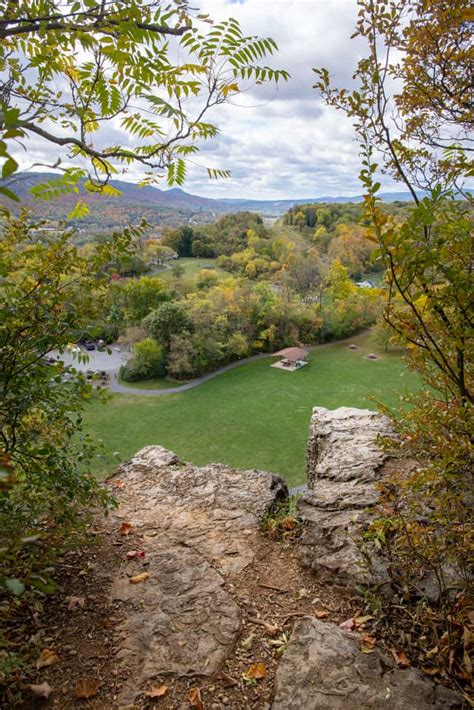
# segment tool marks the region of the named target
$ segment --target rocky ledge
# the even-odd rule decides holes
[[[156,679],[203,679],[217,677],[231,657],[242,646],[241,629],[246,621],[232,582],[248,568],[250,576],[259,545],[259,519],[279,499],[287,496],[287,488],[280,477],[257,470],[237,470],[218,464],[196,467],[180,460],[174,453],[158,446],[148,446],[117,470],[110,483],[120,503],[108,523],[113,532],[133,532],[133,538],[142,541],[147,557],[130,552],[111,583],[112,601],[123,602],[128,612],[120,624],[116,659],[126,669],[115,707],[141,707],[139,696]],[[250,707],[263,710],[368,710],[373,707],[394,710],[462,708],[462,703],[454,693],[431,682],[414,669],[400,670],[393,661],[375,648],[369,655],[361,651],[361,637],[309,615],[297,621],[277,669],[272,703],[240,699],[225,706],[226,710],[241,710]],[[334,584],[348,584],[359,577],[359,554],[353,538],[354,529],[366,516],[365,508],[377,500],[376,483],[384,457],[376,444],[377,435],[389,433],[388,421],[371,412],[343,408],[332,412],[318,408],[314,409],[308,455],[308,476],[311,489],[300,507],[308,520],[301,548],[301,557],[320,579]],[[295,599],[294,592],[269,585],[268,590],[289,594]],[[178,708],[170,696],[159,707]],[[263,620],[255,620],[273,633],[273,627]],[[293,553],[282,548],[280,555]]]
[[[387,580],[383,562],[372,555],[369,559],[361,553],[359,545],[360,533],[370,517],[370,508],[378,501],[379,495],[376,484],[382,479],[381,469],[387,457],[377,444],[378,436],[393,436],[388,418],[372,411],[344,407],[334,410],[315,407],[312,415],[307,452],[307,469],[308,493],[300,500],[299,508],[307,523],[300,551],[301,561],[312,568],[322,580],[332,584],[351,587],[361,583]]]
[[[286,486],[280,477],[256,470],[236,470],[220,464],[213,464],[198,468],[183,462],[172,452],[158,446],[148,446],[119,468],[110,483],[119,500],[118,510],[111,516],[110,525],[115,528],[121,525],[129,526],[143,537],[147,552],[146,580],[137,581],[137,562],[132,558],[111,586],[113,599],[128,602],[132,609],[120,630],[122,641],[118,656],[126,667],[132,670],[130,684],[124,688],[120,698],[121,703],[131,703],[146,684],[159,676],[210,676],[218,671],[234,646],[240,631],[241,610],[225,588],[225,582],[252,562],[257,544],[260,517],[280,498],[288,496]]]
[[[435,685],[413,668],[400,670],[391,658],[377,650],[367,654],[360,652],[361,640],[357,634],[342,630],[335,626],[309,617],[300,620],[295,626],[290,642],[277,670],[273,710],[366,710],[370,709],[399,710],[461,709],[462,703],[458,695],[446,688]]]

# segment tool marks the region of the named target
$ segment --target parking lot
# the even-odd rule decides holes
[[[112,346],[110,355],[106,350],[101,351],[96,350],[86,351],[83,347],[81,350],[81,355],[87,355],[88,359],[86,363],[77,361],[77,354],[67,351],[61,355],[58,351],[51,351],[49,356],[55,359],[59,359],[63,361],[65,365],[75,367],[78,371],[85,372],[89,370],[97,371],[116,372],[120,369],[121,365],[126,363],[131,355],[130,351],[125,349]]]

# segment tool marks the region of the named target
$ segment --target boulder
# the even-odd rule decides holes
[[[379,496],[376,485],[381,478],[380,471],[386,456],[377,443],[378,436],[390,436],[392,432],[388,418],[373,411],[344,407],[334,410],[316,407],[312,415],[307,453],[307,470],[308,492],[299,502],[300,511],[307,523],[301,542],[300,551],[301,561],[315,571],[321,581],[346,586],[386,579],[385,568],[381,560],[373,556],[362,555],[358,543],[361,530],[370,518],[370,507],[377,503]]]
[[[312,617],[305,617],[296,624],[288,645],[277,668],[273,710],[359,710],[435,710],[453,710],[462,708],[462,699],[454,692],[435,684],[413,668],[402,670],[397,667],[392,659],[376,649],[368,655],[360,650],[361,638],[356,634],[344,631],[334,625],[320,621]]]
[[[133,537],[140,533],[145,558],[126,561],[112,583],[112,598],[116,601],[127,601],[129,609],[119,631],[122,639],[117,656],[130,673],[118,699],[121,704],[133,703],[140,689],[159,676],[208,676],[217,672],[233,648],[240,630],[241,610],[226,589],[226,583],[252,562],[258,543],[259,518],[279,499],[287,496],[286,486],[278,476],[255,470],[242,471],[218,464],[196,467],[181,461],[177,455],[159,446],[150,446],[143,449],[127,463],[121,465],[110,482],[120,505],[110,516],[110,528],[117,531],[124,522],[131,524],[130,546],[136,549]],[[129,579],[145,571],[150,576],[135,585]]]

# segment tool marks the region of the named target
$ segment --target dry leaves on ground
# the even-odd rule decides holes
[[[190,689],[188,696],[189,703],[198,710],[204,710],[204,706],[202,701],[200,689],[196,687]]]
[[[119,534],[123,536],[128,536],[131,532],[133,528],[133,524],[126,522],[122,522],[119,529]]]
[[[79,699],[88,699],[95,696],[97,694],[100,684],[100,683],[97,679],[86,677],[80,680],[76,686],[75,691],[75,697]]]
[[[85,597],[83,596],[70,596],[66,598],[66,601],[68,601],[68,610],[73,610],[76,608],[84,608],[85,604]]]
[[[329,612],[325,610],[321,609],[315,609],[314,612],[315,617],[320,620],[328,618],[329,614]]]
[[[36,663],[36,668],[39,669],[52,665],[57,662],[58,662],[59,658],[57,654],[53,649],[45,648],[41,653]]]
[[[139,574],[129,578],[129,582],[132,584],[138,584],[145,581],[150,577],[149,573],[145,572]]]
[[[144,693],[146,697],[152,698],[156,698],[164,696],[168,691],[169,690],[169,686],[163,684],[163,685],[154,687]]]
[[[403,668],[407,668],[411,665],[410,661],[407,656],[403,650],[399,651],[395,650],[396,649],[391,649],[391,653],[397,665]]]
[[[47,681],[40,684],[34,684],[29,686],[34,696],[38,698],[48,699],[53,690]]]
[[[267,674],[266,668],[264,662],[260,662],[254,664],[246,671],[242,675],[245,680],[251,680],[255,679],[256,680],[265,678]]]

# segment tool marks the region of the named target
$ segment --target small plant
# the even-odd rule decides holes
[[[303,518],[299,515],[297,506],[299,495],[293,495],[281,501],[277,501],[267,513],[263,517],[261,521],[261,529],[264,534],[273,539],[285,539],[289,537],[295,537],[299,535],[301,527],[303,523]]]
[[[289,642],[289,638],[287,633],[285,631],[278,639],[269,640],[269,644],[274,647],[276,655],[279,657],[285,653]]]

